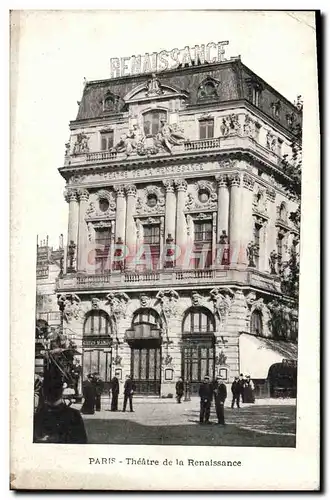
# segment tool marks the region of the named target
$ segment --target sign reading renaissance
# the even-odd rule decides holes
[[[222,41],[217,43],[211,42],[206,45],[196,45],[191,48],[187,46],[182,49],[175,48],[169,51],[163,50],[160,52],[147,53],[143,55],[110,59],[110,78],[115,78],[123,76],[136,75],[146,73],[154,73],[178,68],[180,66],[196,66],[200,64],[221,62],[225,60],[225,51],[224,47],[230,43],[227,41]]]

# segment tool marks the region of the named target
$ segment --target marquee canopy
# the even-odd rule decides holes
[[[272,364],[282,362],[284,359],[289,360],[297,360],[298,352],[298,347],[296,343],[279,340],[257,337],[254,335],[242,333],[239,340],[240,364],[240,373],[246,375],[250,375],[252,379],[267,379],[268,371]]]

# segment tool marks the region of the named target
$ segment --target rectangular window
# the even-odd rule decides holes
[[[95,244],[96,248],[95,253],[96,251],[95,259],[96,269],[96,273],[102,273],[106,272],[110,270],[109,254],[110,252],[111,230],[110,228],[97,228],[95,231]],[[97,247],[100,246],[100,248]]]
[[[153,111],[146,113],[143,115],[144,131],[145,135],[148,136],[153,136],[160,132],[162,125],[161,121],[167,121],[166,118],[166,112],[162,111]]]
[[[260,246],[260,235],[261,227],[259,224],[255,224],[254,229],[254,235],[255,253],[254,258],[256,267],[259,268],[259,264]]]
[[[153,270],[157,269],[159,261],[160,253],[160,225],[156,224],[152,225],[143,225],[144,244],[149,246],[151,257]]]
[[[114,144],[114,132],[115,131],[111,130],[106,132],[101,132],[101,150],[104,151],[110,150],[113,148]]]
[[[214,136],[214,121],[213,119],[210,119],[206,120],[200,120],[199,123],[199,131],[200,139],[204,139],[213,138]]]
[[[195,269],[202,269],[203,267],[207,268],[212,265],[212,221],[194,221],[194,252],[196,256],[193,260],[192,264]]]
[[[260,91],[257,87],[253,87],[252,90],[252,101],[254,105],[258,107],[260,104]]]

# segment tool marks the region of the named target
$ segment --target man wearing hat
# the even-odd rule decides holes
[[[212,385],[211,385],[209,376],[205,376],[203,382],[200,386],[199,390],[200,402],[200,423],[209,423],[210,412],[213,393]]]
[[[222,378],[221,377],[217,377],[217,384],[214,392],[215,396],[215,405],[218,422],[218,424],[225,425],[224,412],[224,404],[227,397],[227,389],[225,384]]]

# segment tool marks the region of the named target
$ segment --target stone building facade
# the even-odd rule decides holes
[[[138,393],[166,396],[175,392],[175,382],[181,375],[193,394],[204,375],[221,376],[229,382],[240,373],[241,366],[251,366],[251,376],[258,380],[268,376],[253,373],[254,360],[249,365],[240,346],[241,338],[268,342],[276,360],[285,356],[275,346],[296,344],[296,329],[287,332],[286,338],[279,339],[270,327],[271,303],[280,293],[278,271],[293,247],[298,248],[299,231],[288,217],[295,207],[283,188],[287,180],[280,167],[284,154],[290,159],[294,124],[302,122],[299,110],[243,64],[239,57],[224,62],[147,74],[86,83],[76,119],[70,123],[71,136],[66,146],[64,166],[58,169],[66,181],[65,199],[68,203],[68,239],[64,259],[64,272],[57,282],[57,297],[64,313],[64,326],[71,331],[82,355],[83,373],[99,372],[107,386],[115,373],[123,383],[126,374],[132,373]]]

